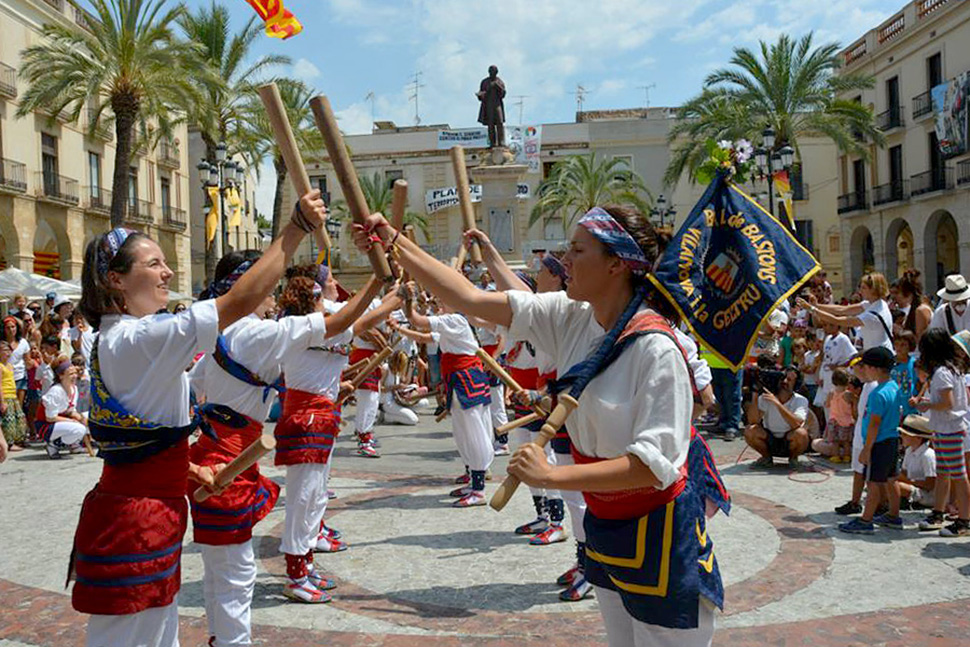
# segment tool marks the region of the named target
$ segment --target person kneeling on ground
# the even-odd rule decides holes
[[[798,456],[806,452],[809,445],[809,435],[804,425],[808,415],[808,402],[805,397],[795,392],[800,374],[794,367],[786,367],[771,390],[763,383],[768,380],[761,379],[757,389],[753,389],[753,397],[748,412],[749,424],[744,433],[745,441],[762,456],[754,463],[754,467],[769,467],[773,465],[773,457],[788,457],[790,467],[798,466]],[[762,369],[762,373],[772,372]]]

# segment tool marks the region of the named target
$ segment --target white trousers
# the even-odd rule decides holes
[[[494,458],[494,450],[492,442],[493,434],[490,423],[488,406],[484,404],[477,405],[467,410],[461,408],[457,395],[453,397],[451,412],[454,438],[464,464],[468,466],[470,470],[483,471],[488,469]]]
[[[314,547],[326,506],[326,483],[329,470],[329,464],[310,463],[286,466],[285,503],[285,518],[281,544],[281,552],[294,555],[304,555]]]
[[[359,433],[366,433],[371,431],[375,423],[379,406],[380,392],[360,389],[355,391],[356,404],[355,430]]]
[[[178,632],[178,613],[177,602],[173,601],[168,606],[152,608],[133,614],[121,615],[91,615],[88,620],[86,647],[179,647]]]
[[[573,535],[576,540],[580,542],[585,542],[586,538],[584,523],[586,508],[586,502],[581,491],[571,490],[561,490],[561,494],[569,513],[570,521]],[[571,454],[562,454],[558,453],[554,455],[556,456],[557,465],[574,465],[575,463]]]
[[[698,628],[693,629],[675,629],[644,623],[633,618],[624,608],[620,595],[614,591],[594,586],[596,599],[606,628],[609,647],[711,647],[714,631],[714,612],[712,606],[705,600],[699,600]]]
[[[252,540],[239,544],[212,546],[200,544],[204,570],[203,587],[209,635],[215,637],[214,647],[251,646],[251,604],[257,572]]]
[[[491,419],[491,424],[494,430],[504,425],[508,422],[507,412],[505,407],[504,390],[504,385],[500,384],[497,386],[490,387],[490,392],[491,402],[489,407]]]
[[[384,413],[383,420],[385,424],[397,424],[409,426],[417,425],[419,421],[419,417],[412,409],[402,406],[396,402],[391,394],[386,394],[381,405]]]
[[[76,421],[59,421],[54,424],[50,436],[50,441],[60,440],[63,445],[68,446],[73,445],[81,441],[88,430],[84,424]]]
[[[537,434],[523,427],[519,427],[514,430],[514,437],[517,447],[535,440]],[[550,498],[560,498],[560,494],[558,490],[549,490],[529,486],[530,492],[532,496],[544,496]],[[550,444],[548,444],[544,447],[547,458],[547,462],[553,466],[557,465],[557,458]]]

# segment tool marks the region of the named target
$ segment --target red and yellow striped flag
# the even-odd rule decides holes
[[[301,32],[303,28],[301,24],[289,10],[285,9],[281,0],[246,0],[264,21],[266,34],[271,37],[287,39]]]
[[[792,189],[788,172],[785,170],[781,170],[774,173],[773,177],[774,185],[778,193],[782,198],[789,226],[794,231],[795,225],[794,220],[793,197]]]

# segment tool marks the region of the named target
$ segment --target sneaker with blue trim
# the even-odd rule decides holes
[[[838,530],[842,532],[853,534],[863,534],[870,535],[874,534],[874,524],[858,517],[847,522],[842,523],[838,525]]]
[[[873,524],[883,527],[900,530],[904,528],[902,519],[898,516],[894,517],[887,513],[876,516],[873,520]]]
[[[593,587],[586,579],[584,575],[580,573],[571,586],[559,594],[559,598],[563,601],[574,602],[582,600],[593,594]]]

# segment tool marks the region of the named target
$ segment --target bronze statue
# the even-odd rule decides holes
[[[498,76],[498,67],[493,65],[488,68],[489,76],[481,81],[480,88],[476,95],[481,103],[478,119],[479,123],[487,126],[490,147],[504,146],[504,104],[503,100],[506,94],[505,84]]]

